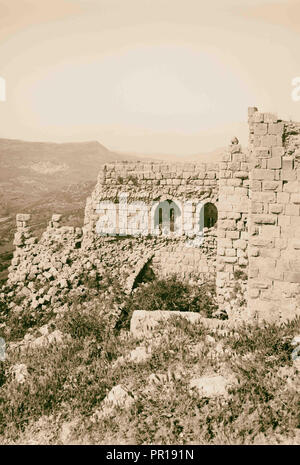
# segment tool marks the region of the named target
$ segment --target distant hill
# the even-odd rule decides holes
[[[131,159],[136,157],[128,155],[126,157],[120,154],[112,152],[96,141],[79,143],[68,143],[28,142],[17,140],[0,139],[0,191],[5,192],[5,196],[10,198],[13,193],[14,204],[18,197],[25,195],[26,200],[34,200],[42,194],[50,191],[63,188],[68,184],[75,184],[88,181],[96,181],[97,174],[100,169],[102,164],[110,161],[117,160]]]

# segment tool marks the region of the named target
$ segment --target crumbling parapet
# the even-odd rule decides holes
[[[50,222],[49,225],[50,228],[59,228],[61,226],[61,222],[62,216],[61,214],[53,214]]]
[[[9,273],[8,280],[13,281],[18,280],[23,281],[26,277],[25,273],[22,270],[22,263],[24,263],[31,254],[35,246],[37,240],[34,236],[33,238],[29,222],[31,218],[31,214],[20,214],[20,213],[16,215],[16,230],[13,243],[16,246],[13,256],[10,267],[8,269]]]
[[[31,215],[27,214],[17,214],[16,217],[16,225],[17,229],[15,235],[13,245],[14,245],[19,248],[22,248],[33,244],[33,239],[31,235],[31,231],[29,225],[29,221],[31,217]]]
[[[17,214],[17,230],[15,236],[14,244],[16,247],[9,270],[8,281],[10,283],[25,282],[26,279],[30,280],[43,279],[52,279],[60,273],[63,265],[69,256],[72,256],[81,245],[82,237],[82,228],[77,228],[66,226],[61,226],[62,215],[54,214],[51,219],[47,228],[43,233],[41,238],[38,242],[36,237],[32,237],[29,225],[30,214]]]

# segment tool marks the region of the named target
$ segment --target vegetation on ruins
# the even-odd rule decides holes
[[[209,281],[199,284],[185,282],[179,279],[175,274],[164,279],[154,279],[139,286],[126,301],[125,307],[126,317],[125,321],[129,323],[133,311],[142,309],[147,311],[160,310],[191,312],[199,312],[204,317],[211,318],[217,309],[215,284]]]

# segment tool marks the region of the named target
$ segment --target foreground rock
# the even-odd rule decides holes
[[[115,385],[111,390],[105,398],[102,403],[101,408],[95,411],[91,418],[91,421],[94,422],[98,421],[102,418],[109,415],[113,414],[115,409],[119,408],[127,410],[132,406],[135,401],[134,397],[128,392],[120,385]]]
[[[138,364],[139,363],[143,363],[150,359],[152,355],[150,347],[146,348],[145,346],[140,346],[135,349],[131,351],[129,355],[129,359],[130,361]]]
[[[201,320],[200,314],[195,312],[166,311],[150,311],[138,310],[133,312],[130,326],[130,330],[133,336],[138,338],[145,337],[151,337],[153,331],[162,321],[166,321],[173,317],[177,316],[184,318],[190,322],[195,323]]]
[[[47,333],[37,338],[33,341],[30,343],[31,348],[36,348],[45,347],[51,344],[57,344],[55,345],[61,344],[66,341],[67,336],[69,337],[70,336],[64,334],[59,330],[56,330],[49,334],[47,334]]]
[[[215,375],[213,376],[205,376],[191,380],[190,385],[190,389],[196,389],[201,396],[202,397],[206,397],[210,398],[222,396],[227,396],[228,392],[227,390],[231,382],[224,377],[220,375]]]
[[[194,324],[201,322],[206,328],[214,332],[224,335],[228,334],[234,328],[238,327],[239,323],[238,321],[230,320],[221,320],[217,318],[209,318],[203,317],[200,313],[194,312],[168,311],[157,310],[155,311],[137,310],[133,312],[130,325],[130,330],[133,336],[137,338],[151,338],[153,332],[157,326],[164,321],[167,321],[171,318],[176,317],[180,317]]]
[[[14,364],[10,369],[10,374],[13,380],[18,384],[24,384],[28,376],[28,372],[27,367],[25,364]]]

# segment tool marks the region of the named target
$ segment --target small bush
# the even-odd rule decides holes
[[[213,314],[217,309],[216,298],[215,285],[210,282],[199,285],[194,285],[181,281],[175,275],[165,279],[155,279],[138,287],[128,299],[124,306],[121,318],[118,323],[117,327],[127,327],[132,314],[134,310],[142,310],[151,311],[160,310],[189,312],[196,312],[200,313],[205,317],[211,318]]]
[[[235,280],[239,280],[246,281],[248,278],[247,274],[242,270],[236,270],[234,273],[234,278]]]
[[[103,315],[100,311],[95,308],[91,308],[85,309],[80,306],[75,306],[67,311],[60,325],[59,326],[62,331],[69,334],[76,339],[81,339],[87,337],[94,337],[97,341],[101,342],[103,338],[107,332],[107,322]]]

